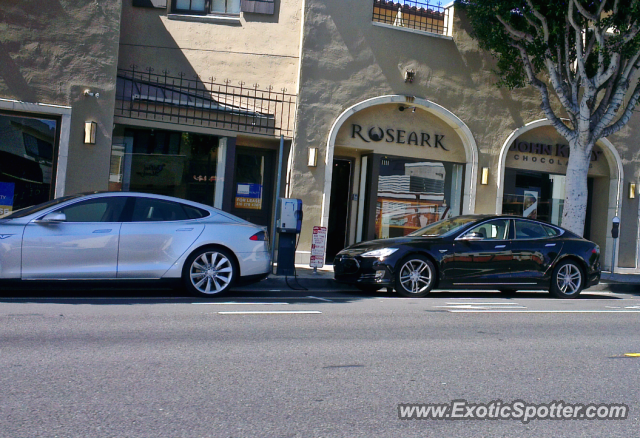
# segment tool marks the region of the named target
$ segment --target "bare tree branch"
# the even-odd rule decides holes
[[[525,40],[531,43],[535,42],[535,38],[531,35],[525,32],[519,31],[514,28],[505,20],[499,15],[496,15],[496,17],[503,25],[508,32],[517,40]]]
[[[640,98],[640,86],[636,85],[636,88],[633,93],[621,117],[612,125],[602,130],[600,136],[603,137],[608,137],[613,134],[619,131],[627,124],[631,117],[634,109]]]

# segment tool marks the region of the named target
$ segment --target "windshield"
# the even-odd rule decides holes
[[[419,236],[424,237],[439,236],[443,236],[453,232],[470,223],[477,221],[478,217],[461,216],[443,220],[442,220],[410,233],[409,236]]]
[[[7,216],[3,217],[3,219],[12,219],[21,218],[32,214],[72,199],[84,196],[80,194],[63,197],[48,201],[34,206],[28,207],[18,210]]]

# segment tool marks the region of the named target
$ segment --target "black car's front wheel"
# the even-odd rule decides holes
[[[584,276],[582,270],[574,260],[566,260],[558,264],[553,271],[551,279],[550,293],[556,297],[561,298],[576,298],[584,287]]]
[[[399,265],[396,275],[396,289],[401,296],[408,297],[425,297],[431,290],[435,283],[436,269],[432,262],[426,257],[419,255],[412,255],[402,260]]]

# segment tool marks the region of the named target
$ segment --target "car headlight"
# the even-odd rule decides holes
[[[380,249],[367,252],[362,254],[361,256],[364,257],[373,257],[382,259],[383,258],[387,257],[397,251],[400,248],[382,248],[384,249]]]

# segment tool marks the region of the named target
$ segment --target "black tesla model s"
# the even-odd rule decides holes
[[[434,288],[453,288],[496,289],[509,293],[519,290],[545,289],[558,298],[576,298],[583,288],[598,284],[600,277],[600,249],[597,245],[562,228],[535,220],[511,216],[468,215],[443,220],[424,227],[404,237],[363,242],[348,247],[337,254],[334,263],[335,279],[340,282],[352,284],[361,289],[373,291],[392,287],[404,297],[423,297]]]

